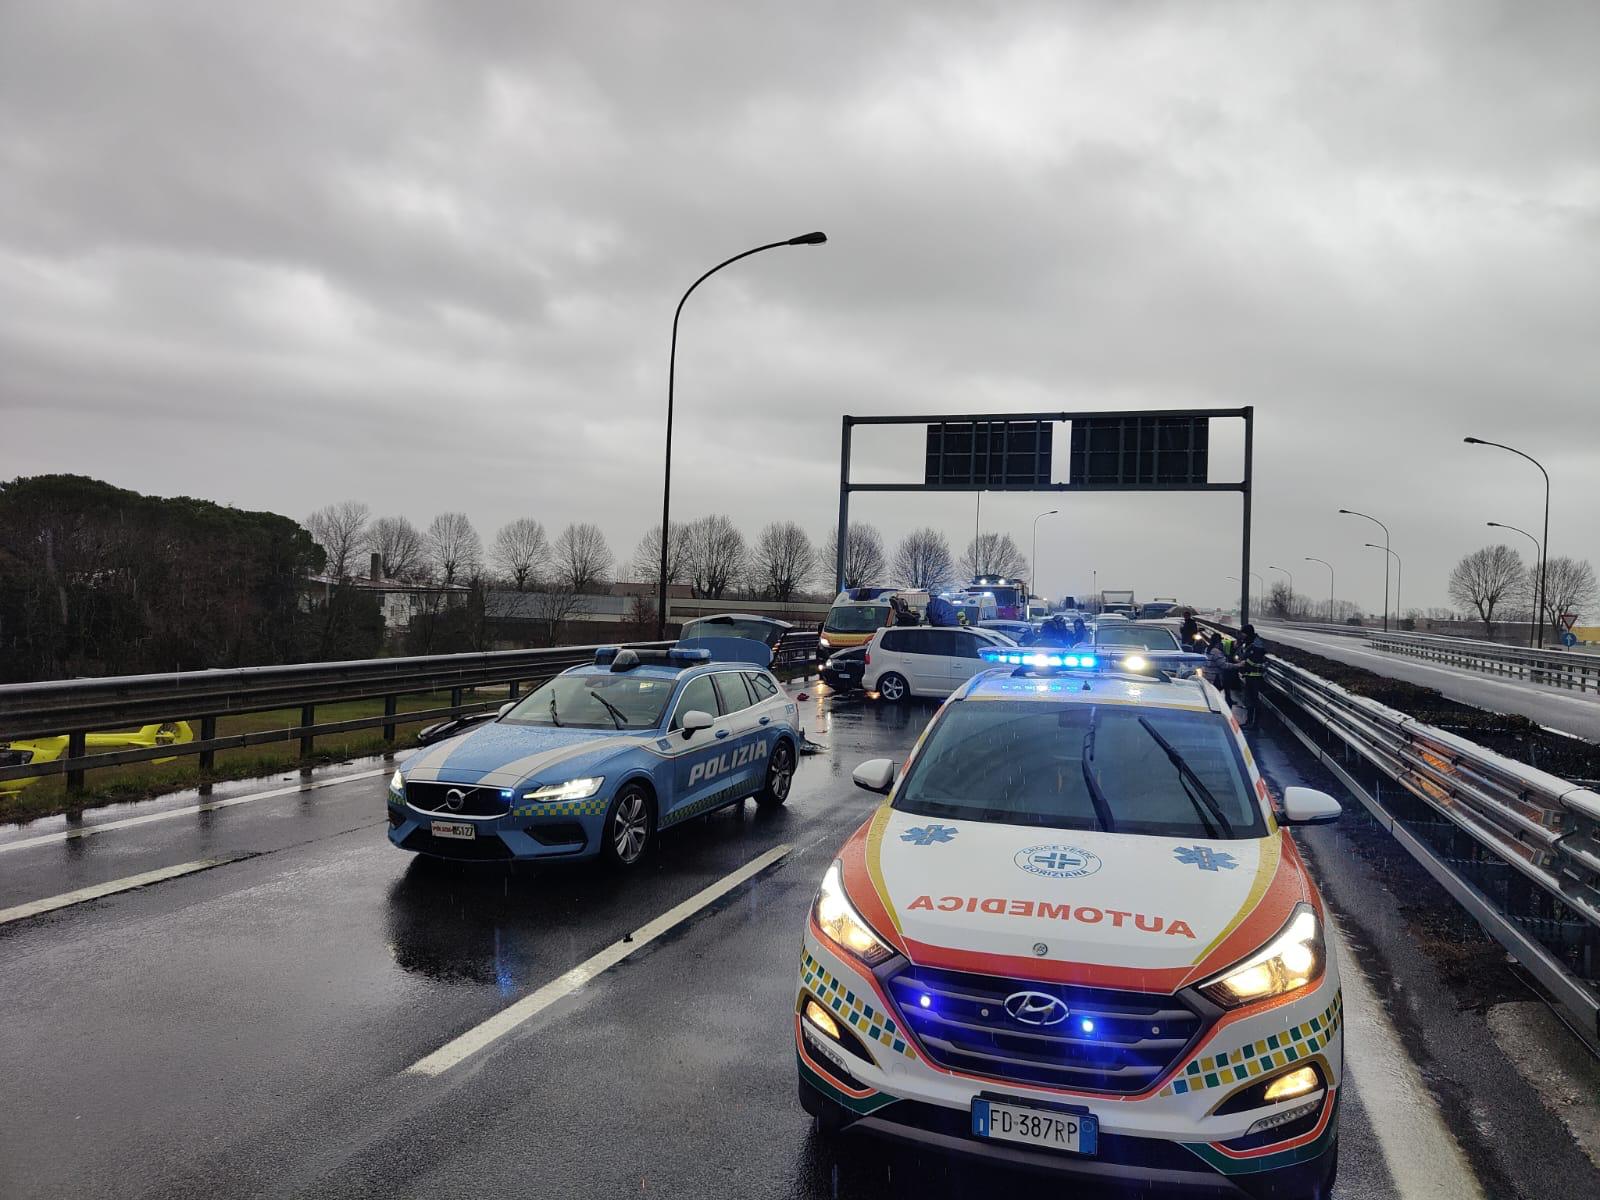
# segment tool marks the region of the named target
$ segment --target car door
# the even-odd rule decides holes
[[[897,635],[903,647],[900,658],[904,673],[914,692],[926,695],[943,695],[947,670],[938,651],[938,640],[945,631],[935,629],[913,628],[898,631]]]
[[[661,797],[662,823],[667,824],[683,819],[714,805],[714,796],[726,781],[721,779],[721,757],[730,735],[719,738],[716,734],[726,729],[726,719],[721,714],[719,697],[711,675],[705,674],[690,679],[680,690],[669,725],[668,739],[673,785],[669,795]],[[682,716],[690,710],[704,711],[713,718],[712,727],[686,735],[682,728]]]
[[[744,674],[745,681],[755,699],[751,712],[757,728],[756,733],[766,747],[761,756],[767,758],[781,731],[792,726],[798,709],[767,671],[747,670]]]
[[[718,773],[725,788],[730,790],[730,798],[752,794],[760,789],[771,742],[765,731],[772,719],[756,702],[756,697],[741,670],[718,671],[713,677],[722,700],[722,719],[712,733],[724,748],[725,761]]]
[[[946,694],[953,691],[984,669],[986,665],[979,657],[979,648],[992,644],[988,640],[973,632],[952,630],[946,632],[950,640],[945,660],[947,671]]]

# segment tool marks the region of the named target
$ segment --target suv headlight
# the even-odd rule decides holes
[[[1229,1008],[1285,994],[1307,986],[1321,977],[1326,961],[1326,949],[1320,923],[1310,907],[1301,905],[1279,934],[1255,954],[1199,987],[1201,993],[1217,1004]]]
[[[587,777],[538,786],[523,793],[523,800],[544,802],[576,800],[591,797],[599,790],[604,781],[604,777]]]
[[[814,906],[813,915],[818,925],[832,940],[868,965],[877,965],[892,955],[894,951],[877,936],[855,910],[849,899],[842,883],[840,863],[836,860],[824,875]]]

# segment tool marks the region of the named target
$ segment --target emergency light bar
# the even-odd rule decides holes
[[[1015,666],[1093,669],[1099,665],[1099,660],[1094,654],[1065,654],[998,648],[981,648],[978,655],[982,660],[998,664]]]
[[[713,659],[710,650],[674,647],[664,650],[638,650],[615,646],[603,646],[596,649],[594,660],[596,665],[611,665],[613,670],[625,670],[644,664],[663,664],[685,667],[708,663]]]

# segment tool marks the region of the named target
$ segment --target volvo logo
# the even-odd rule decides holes
[[[452,788],[445,793],[445,805],[451,812],[459,812],[465,803],[466,795],[464,791],[458,788]]]
[[[1021,1023],[1034,1026],[1052,1026],[1066,1020],[1070,1012],[1065,1002],[1050,994],[1032,990],[1013,993],[1005,999],[1005,1009],[1012,1018]]]

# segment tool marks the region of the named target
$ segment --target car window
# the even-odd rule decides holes
[[[987,635],[971,633],[956,633],[954,644],[948,652],[951,656],[978,659],[980,649],[997,644]]]
[[[931,631],[920,629],[888,629],[882,635],[880,644],[884,650],[896,653],[923,653],[924,639]]]
[[[759,672],[748,672],[745,677],[747,682],[751,687],[758,701],[767,699],[777,694],[778,689],[776,684],[771,677]]]
[[[1097,645],[1106,646],[1130,647],[1156,651],[1174,651],[1180,648],[1175,634],[1164,628],[1125,626],[1098,629],[1094,638]]]
[[[887,623],[889,608],[883,605],[863,604],[859,605],[836,605],[829,609],[823,628],[825,632],[857,633],[873,631]]]
[[[782,626],[761,619],[700,619],[688,622],[684,627],[680,636],[684,639],[706,637],[738,637],[758,641],[769,646],[775,646],[783,632]]]
[[[714,717],[719,714],[719,702],[709,674],[692,679],[683,689],[674,712],[671,728],[675,730],[680,728],[683,714],[691,710],[701,710]]]
[[[1108,817],[1114,832],[1185,838],[1264,837],[1265,823],[1226,721],[1215,714],[1129,705],[1059,704],[1041,701],[987,700],[950,704],[938,715],[893,802],[896,808],[927,816],[1073,829],[1105,829]],[[1160,742],[1164,741],[1193,773],[1182,774]]]
[[[723,714],[734,713],[749,707],[753,702],[753,697],[745,682],[743,674],[736,672],[719,672],[713,677],[722,700],[721,710]]]

